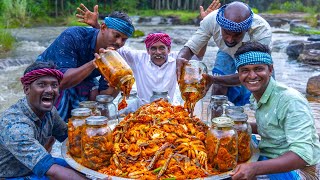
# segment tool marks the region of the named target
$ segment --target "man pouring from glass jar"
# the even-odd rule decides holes
[[[128,15],[122,12],[115,11],[105,18],[99,29],[80,27],[71,27],[62,32],[58,38],[40,55],[38,57],[37,61],[52,61],[57,65],[59,70],[64,73],[64,77],[60,85],[60,95],[56,104],[59,114],[66,122],[70,116],[71,110],[78,107],[80,101],[95,100],[96,95],[97,95],[102,91],[106,94],[111,94],[112,92],[107,91],[106,81],[102,78],[98,81],[95,77],[101,76],[100,72],[96,68],[95,62],[95,57],[98,57],[99,48],[111,48],[118,49],[123,46],[128,38],[132,36],[134,28]]]

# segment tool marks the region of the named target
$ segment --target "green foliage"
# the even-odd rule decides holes
[[[3,29],[0,29],[0,53],[2,52],[6,52],[10,50],[14,47],[15,40],[13,36],[10,33]]]
[[[312,29],[298,28],[296,28],[292,30],[291,29],[291,33],[299,35],[320,35],[320,30]]]
[[[259,12],[260,11],[256,8],[251,8],[253,12],[253,13],[258,14]]]
[[[311,27],[317,27],[318,25],[318,20],[316,16],[317,15],[311,14],[309,15],[304,18]]]
[[[126,13],[133,12],[137,11],[137,7],[138,1],[128,0],[122,0],[120,1],[116,1],[115,5],[113,6],[118,8],[113,10],[120,10],[126,12]]]
[[[135,38],[141,37],[145,35],[146,34],[142,31],[140,30],[135,30],[132,37]]]
[[[2,13],[1,15],[4,21],[2,21],[4,27],[16,27],[23,26],[27,23],[29,19],[27,15],[27,1],[25,0],[2,0],[1,9],[2,9]]]
[[[274,2],[269,6],[269,10],[281,10],[285,12],[304,12],[313,14],[317,11],[317,7],[315,6],[305,6],[301,1],[297,0],[295,1],[287,1],[283,3],[278,2]]]

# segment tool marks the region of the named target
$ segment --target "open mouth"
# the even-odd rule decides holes
[[[45,106],[51,106],[53,104],[54,98],[51,96],[44,96],[44,98],[43,96],[41,100],[42,102]]]

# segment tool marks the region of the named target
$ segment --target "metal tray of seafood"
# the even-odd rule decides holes
[[[86,175],[88,178],[96,180],[97,179],[104,179],[109,177],[113,180],[126,180],[129,178],[125,178],[114,176],[109,176],[105,174],[103,174],[88,168],[78,163],[68,152],[67,143],[68,143],[68,139],[66,139],[62,144],[61,148],[61,152],[62,156],[69,165],[76,170]],[[256,144],[252,141],[251,140],[252,155],[250,159],[246,162],[255,162],[258,160],[260,152],[259,151]],[[199,178],[199,179],[210,180],[215,180],[228,179],[230,178],[229,174],[231,171],[220,174],[203,178]],[[118,122],[117,120],[112,120],[114,121],[109,121],[108,124],[112,130]]]

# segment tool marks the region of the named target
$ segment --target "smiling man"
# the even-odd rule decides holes
[[[41,62],[35,62],[26,69],[21,80],[26,97],[22,98],[15,104],[1,114],[0,119],[0,179],[4,178],[11,179],[83,179],[85,178],[72,169],[66,168],[67,164],[63,159],[54,158],[50,155],[50,151],[55,140],[56,139],[61,142],[67,138],[67,125],[60,117],[54,105],[56,100],[59,95],[59,85],[64,75],[59,71],[55,69],[53,64]]]
[[[254,179],[259,175],[265,175],[270,179],[288,179],[292,180],[305,179],[319,179],[320,167],[320,147],[319,138],[316,132],[315,123],[311,110],[307,101],[303,95],[296,90],[274,80],[272,76],[273,70],[273,61],[271,57],[269,48],[266,46],[257,42],[248,42],[240,47],[235,54],[236,59],[235,64],[238,71],[240,81],[252,94],[251,98],[255,113],[256,123],[251,123],[252,133],[258,133],[261,137],[259,144],[260,156],[258,162],[247,163],[238,165],[232,174],[232,179]]]
[[[105,18],[104,21],[98,29],[83,27],[71,27],[62,32],[58,38],[40,55],[38,57],[37,61],[52,61],[57,65],[59,70],[65,75],[60,85],[61,95],[56,104],[59,114],[66,123],[71,115],[71,110],[79,107],[79,102],[90,100],[94,100],[99,91],[102,91],[106,94],[113,93],[107,90],[106,81],[101,77],[99,81],[95,78],[101,75],[94,63],[95,57],[95,53],[99,53],[99,48],[109,48],[118,49],[123,46],[128,38],[132,36],[134,29],[131,20],[127,14],[118,11],[114,11]]]
[[[271,46],[271,40],[272,34],[270,25],[261,17],[253,12],[249,5],[239,1],[235,1],[221,7],[217,10],[212,12],[201,21],[200,26],[196,32],[188,41],[182,49],[181,49],[177,59],[177,74],[179,76],[182,65],[194,55],[199,53],[201,48],[207,44],[211,37],[219,49],[217,53],[212,73],[214,76],[214,80],[212,95],[220,94],[227,95],[229,100],[235,104],[240,106],[249,103],[250,92],[245,87],[238,85],[240,84],[236,70],[234,60],[234,54],[237,50],[244,42],[255,41],[259,42],[268,46]]]

